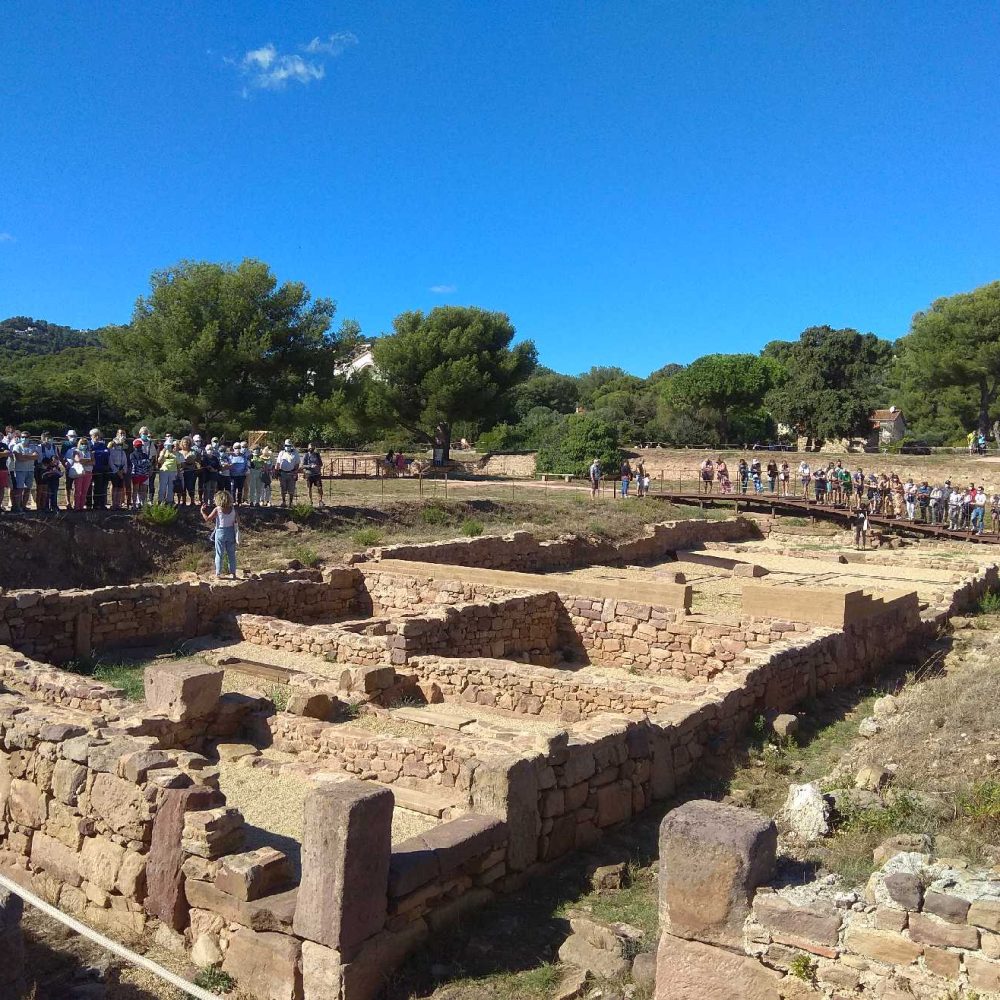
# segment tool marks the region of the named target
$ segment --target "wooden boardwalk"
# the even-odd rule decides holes
[[[852,512],[844,505],[819,504],[815,500],[802,497],[781,497],[769,494],[664,492],[648,494],[651,498],[665,500],[669,502],[711,508],[723,506],[734,506],[735,510],[760,511],[776,514],[805,516],[832,521],[849,526]],[[985,532],[979,536],[968,530],[953,531],[944,526],[906,520],[875,514],[869,514],[869,526],[889,529],[901,533],[911,533],[926,537],[993,545],[1000,544],[1000,534]]]

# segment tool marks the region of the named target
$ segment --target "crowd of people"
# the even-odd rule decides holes
[[[764,494],[766,489],[771,495],[812,497],[819,504],[839,506],[866,513],[982,534],[986,529],[988,510],[991,530],[1000,533],[1000,493],[989,494],[984,485],[973,482],[964,487],[948,478],[943,483],[917,482],[910,476],[905,481],[895,472],[865,473],[860,466],[851,472],[840,460],[812,467],[807,459],[802,459],[793,471],[788,462],[771,458],[764,466],[759,458],[739,459],[733,475],[721,456],[715,460],[706,457],[699,468],[700,493],[711,494],[717,484],[721,493]]]
[[[133,437],[121,429],[108,441],[96,427],[83,437],[70,429],[58,442],[47,432],[36,438],[9,426],[0,438],[0,509],[9,490],[11,513],[66,510],[138,509],[152,503],[188,506],[213,504],[219,492],[230,495],[233,505],[271,506],[276,492],[283,507],[295,504],[298,481],[304,477],[309,502],[323,504],[323,459],[312,443],[301,453],[289,438],[275,453],[267,444],[250,447],[246,441],[229,442],[195,433],[177,438],[169,434],[154,440],[145,426]]]

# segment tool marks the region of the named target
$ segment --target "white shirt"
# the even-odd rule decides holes
[[[284,449],[277,455],[277,466],[280,471],[287,472],[293,471],[297,469],[300,463],[300,458],[295,448],[290,449]]]

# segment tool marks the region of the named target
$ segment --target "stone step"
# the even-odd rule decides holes
[[[393,792],[396,806],[421,814],[440,819],[447,812],[457,805],[456,801],[430,792],[420,791],[398,785],[384,785]]]
[[[464,712],[429,706],[427,707],[402,707],[392,711],[392,718],[412,723],[439,728],[458,730],[476,721],[475,717]]]

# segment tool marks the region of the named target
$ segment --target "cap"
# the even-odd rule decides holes
[[[66,435],[65,435],[68,439],[77,438],[77,433],[73,430],[67,430]]]
[[[142,440],[138,438],[135,438],[132,443],[134,448],[142,448],[143,444]]]
[[[293,443],[290,439],[286,439],[284,442],[284,447],[293,447]]]

